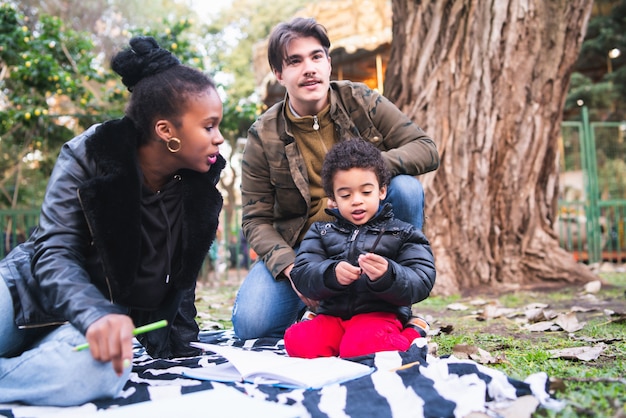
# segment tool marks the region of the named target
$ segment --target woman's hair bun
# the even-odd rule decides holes
[[[180,61],[170,52],[160,47],[154,38],[149,36],[136,36],[131,39],[129,43],[130,47],[116,54],[111,61],[111,68],[122,77],[123,84],[131,91],[136,84],[142,79],[159,73],[179,64],[180,66]]]

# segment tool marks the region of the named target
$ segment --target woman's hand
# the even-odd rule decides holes
[[[371,281],[375,281],[384,275],[388,268],[388,262],[386,258],[374,253],[367,253],[359,255],[358,261],[359,265],[363,272]]]
[[[134,325],[132,320],[128,315],[114,314],[108,314],[94,322],[89,326],[85,335],[90,348],[91,353],[94,359],[104,362],[111,361],[114,369],[118,375],[122,375],[125,367],[129,367],[133,356],[132,345]]]

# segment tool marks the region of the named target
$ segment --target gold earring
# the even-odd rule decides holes
[[[167,149],[172,153],[176,153],[180,151],[181,147],[182,147],[180,139],[176,138],[177,137],[173,137],[166,141],[166,143]],[[172,148],[171,144],[172,142],[177,144],[178,145],[174,148]]]

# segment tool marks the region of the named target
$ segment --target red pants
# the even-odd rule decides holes
[[[284,337],[285,349],[290,356],[308,358],[337,356],[345,358],[369,354],[382,351],[406,351],[415,338],[419,338],[420,334],[413,328],[404,328],[402,324],[393,313],[379,312],[374,312],[356,315],[347,321],[337,317],[321,314],[310,320],[297,323],[287,329]]]

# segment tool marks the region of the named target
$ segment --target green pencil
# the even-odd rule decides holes
[[[168,323],[167,320],[161,320],[159,321],[142,326],[138,327],[133,330],[133,335],[136,336],[136,335],[148,332],[165,327]],[[73,351],[81,351],[86,349],[89,347],[89,343],[85,343],[74,347]]]

